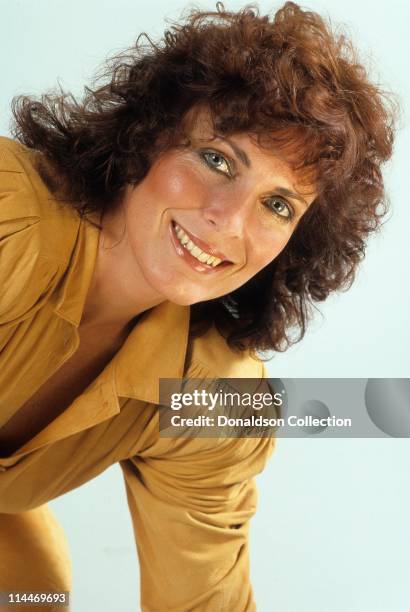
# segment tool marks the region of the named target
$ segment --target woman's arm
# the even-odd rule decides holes
[[[141,610],[148,612],[160,610],[207,612],[249,612],[256,610],[249,575],[249,522],[257,508],[257,491],[253,477],[263,469],[273,449],[274,439],[160,439],[153,447],[121,463],[124,475],[139,557],[141,577]]]

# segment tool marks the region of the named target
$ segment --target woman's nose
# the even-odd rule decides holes
[[[228,198],[216,198],[207,203],[203,210],[203,214],[205,219],[214,229],[228,238],[242,238],[249,215],[249,208],[246,201],[242,198],[234,197]]]

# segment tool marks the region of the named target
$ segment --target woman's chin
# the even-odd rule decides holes
[[[203,301],[214,299],[215,296],[209,292],[204,291],[203,288],[188,287],[182,282],[181,285],[175,284],[168,288],[162,287],[162,294],[164,299],[176,304],[183,306],[190,306]]]
[[[211,297],[207,297],[203,295],[199,296],[199,295],[193,296],[195,295],[189,294],[180,293],[173,291],[175,292],[170,293],[166,299],[175,304],[182,306],[191,306],[197,303],[205,301],[212,299]]]
[[[144,275],[145,279],[153,290],[164,300],[183,306],[190,306],[197,303],[211,300],[226,294],[229,289],[225,287],[221,290],[221,286],[215,287],[213,291],[211,286],[207,287],[204,282],[193,282],[179,274],[172,273],[167,275],[164,270],[156,270],[151,267],[150,274]]]

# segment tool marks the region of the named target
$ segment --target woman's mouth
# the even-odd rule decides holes
[[[171,221],[170,227],[171,231],[171,238],[177,253],[182,258],[193,268],[197,271],[208,273],[218,271],[232,264],[232,262],[223,258],[223,254],[218,252],[222,257],[219,257],[215,254],[214,249],[204,250],[204,242],[198,239],[174,221]]]

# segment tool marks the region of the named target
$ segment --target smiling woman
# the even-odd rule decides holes
[[[88,90],[81,105],[68,95],[45,95],[40,102],[23,96],[15,99],[16,138],[42,153],[37,162],[39,172],[56,197],[67,200],[81,213],[95,209],[110,215],[133,185],[136,193],[126,202],[140,201],[139,193],[159,197],[155,207],[167,208],[169,217],[175,207],[192,208],[186,229],[217,248],[225,238],[214,215],[228,223],[233,211],[228,202],[235,203],[236,222],[247,229],[240,238],[231,235],[226,246],[243,264],[249,252],[249,241],[259,248],[263,241],[246,234],[255,231],[258,218],[272,250],[264,255],[237,276],[238,267],[219,269],[208,278],[203,275],[185,286],[178,283],[173,290],[191,309],[192,332],[203,331],[214,323],[233,349],[282,350],[303,337],[313,302],[325,300],[331,292],[350,285],[364,253],[366,236],[377,228],[386,209],[380,165],[391,156],[393,133],[393,106],[388,95],[370,82],[348,39],[336,36],[319,16],[289,3],[270,21],[250,9],[228,14],[220,5],[217,13],[194,12],[185,24],[177,25],[167,32],[161,44],[137,42],[136,46],[113,58],[101,78],[105,83]],[[162,300],[157,291],[141,293],[138,301],[126,277],[143,271],[133,267],[130,252],[122,265],[128,271],[121,276],[123,300],[118,300],[116,274],[105,275],[112,290],[103,290],[106,310],[125,317]],[[171,193],[164,198],[158,180],[158,167],[170,172]],[[301,190],[306,191],[309,209],[300,219]],[[133,225],[133,245],[144,240],[142,231],[136,233]],[[180,194],[187,186],[192,202]],[[144,249],[156,249],[155,245],[144,242]],[[200,137],[196,145],[190,141],[191,135]],[[216,282],[215,291],[209,290],[209,283]],[[170,203],[172,194],[180,200]],[[231,281],[222,287],[224,277]]]
[[[102,234],[108,237],[107,243],[116,245],[105,259],[116,256],[121,248],[121,283],[126,282],[129,299],[129,318],[139,309],[138,301],[146,305],[167,299],[176,303],[190,305],[219,298],[238,289],[274,260],[286,245],[308,205],[315,197],[312,188],[303,206],[300,195],[295,194],[287,199],[278,193],[293,193],[298,186],[298,177],[289,165],[272,152],[262,149],[246,134],[233,135],[229,141],[215,136],[208,116],[202,111],[190,117],[189,137],[191,145],[169,149],[156,159],[142,182],[128,188],[120,206],[114,207],[104,218]],[[107,304],[121,289],[118,285],[118,265],[109,266],[116,274],[109,278],[102,268],[94,302]],[[124,313],[125,303],[115,305]]]
[[[46,502],[79,486],[119,461],[123,471],[141,568],[141,606],[143,610],[252,611],[255,607],[249,576],[248,541],[249,522],[256,509],[255,475],[263,469],[273,449],[273,438],[165,438],[159,434],[159,379],[255,378],[258,385],[265,372],[258,353],[268,349],[281,350],[303,336],[311,305],[352,282],[369,233],[377,228],[385,209],[381,165],[392,154],[393,112],[388,97],[371,83],[346,39],[336,36],[320,16],[288,2],[271,19],[250,8],[228,13],[219,3],[215,12],[192,12],[184,23],[174,25],[160,42],[141,43],[112,59],[102,77],[79,102],[65,92],[44,95],[39,101],[23,95],[14,99],[14,139],[0,138],[0,379],[1,404],[0,419],[0,591],[68,591],[71,587],[70,568],[64,540]]]

